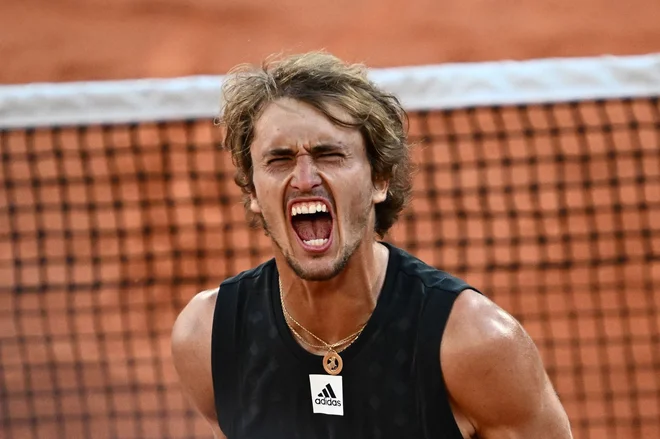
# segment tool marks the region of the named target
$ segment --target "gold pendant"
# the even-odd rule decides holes
[[[331,351],[327,352],[323,358],[323,366],[326,372],[331,375],[338,375],[341,371],[343,367],[343,361],[340,355],[335,352]]]

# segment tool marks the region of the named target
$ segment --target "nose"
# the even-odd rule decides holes
[[[293,171],[293,176],[290,183],[292,187],[303,193],[312,191],[316,187],[322,184],[322,182],[312,158],[308,155],[302,155],[297,158],[295,167]]]

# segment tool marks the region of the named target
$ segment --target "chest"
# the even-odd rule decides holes
[[[280,356],[276,350],[272,352],[264,351],[262,355],[249,355],[249,360],[242,364],[240,377],[239,407],[235,424],[241,433],[237,437],[247,438],[258,437],[268,431],[271,438],[277,432],[281,437],[330,438],[360,437],[387,438],[422,438],[420,422],[420,392],[423,384],[414,367],[414,358],[409,350],[403,349],[399,355],[394,354],[379,358],[373,356],[368,349],[344,364],[344,370],[339,377],[331,377],[323,372],[320,357],[316,366],[310,362],[296,362]]]
[[[239,386],[235,425],[241,433],[237,437],[248,438],[269,432],[267,436],[272,438],[275,430],[284,437],[327,438],[365,437],[378,438],[422,438],[419,412],[420,396],[424,383],[416,366],[416,348],[417,326],[404,314],[381,325],[378,330],[369,334],[341,353],[344,364],[339,383],[323,371],[322,357],[309,354],[294,342],[284,327],[266,319],[264,314],[248,313],[242,333],[242,342],[238,343],[237,367]],[[314,412],[323,404],[332,414]],[[318,377],[314,383],[310,375]]]

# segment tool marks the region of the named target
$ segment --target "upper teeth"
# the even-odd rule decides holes
[[[319,212],[327,212],[327,207],[324,203],[318,202],[303,202],[294,204],[291,208],[291,215],[294,216],[300,214],[313,214]]]

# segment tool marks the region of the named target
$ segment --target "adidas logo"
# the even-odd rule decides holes
[[[323,389],[318,395],[314,402],[320,405],[337,406],[341,406],[341,401],[337,400],[336,395],[329,383]]]

